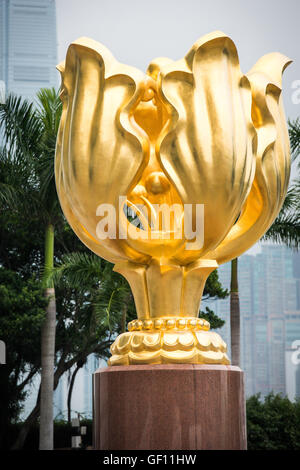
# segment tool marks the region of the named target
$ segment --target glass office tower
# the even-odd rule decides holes
[[[55,0],[0,0],[0,86],[2,90],[5,83],[6,92],[13,92],[32,99],[40,88],[57,87],[59,83],[58,73],[55,68],[57,63],[56,15]]]

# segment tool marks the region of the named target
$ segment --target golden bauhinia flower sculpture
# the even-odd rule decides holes
[[[55,171],[58,195],[66,218],[77,235],[93,252],[115,264],[115,269],[128,280],[134,296],[138,319],[129,323],[127,332],[120,335],[111,346],[110,365],[174,363],[206,363],[229,364],[225,343],[217,333],[209,331],[210,324],[198,316],[203,289],[208,275],[221,264],[239,256],[261,238],[278,214],[286,194],[290,170],[289,140],[281,95],[281,75],[290,60],[278,52],[264,55],[246,75],[241,72],[236,48],[232,40],[221,32],[214,32],[198,40],[183,59],[175,61],[165,58],[156,59],[149,66],[146,74],[134,68],[119,63],[103,45],[88,38],[80,38],[69,46],[65,63],[58,66],[62,76],[61,95],[63,110],[57,142]]]

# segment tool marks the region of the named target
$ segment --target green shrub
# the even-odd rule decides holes
[[[254,395],[247,400],[247,424],[248,450],[300,450],[300,400],[292,403],[288,398],[277,394],[270,393],[264,400],[261,399],[260,394]]]

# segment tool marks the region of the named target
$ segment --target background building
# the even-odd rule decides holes
[[[241,325],[241,366],[245,372],[246,391],[247,397],[257,392],[265,395],[271,392],[286,394],[292,399],[300,395],[300,373],[297,365],[292,362],[292,355],[299,341],[300,347],[300,308],[299,299],[300,257],[291,250],[283,246],[268,245],[261,248],[261,253],[251,256],[246,254],[239,258],[239,282]],[[228,298],[211,302],[212,307],[218,315],[226,321],[225,326],[219,332],[230,346],[230,302]],[[230,262],[219,268],[219,276],[224,287],[230,288]]]
[[[20,94],[27,98],[33,98],[40,88],[58,86],[58,74],[55,68],[57,60],[56,17],[55,0],[0,0],[0,84],[2,90],[5,83],[6,91]]]
[[[86,363],[77,373],[72,394],[71,407],[71,413],[72,417],[76,416],[76,412],[87,418],[92,418],[92,399],[93,395],[92,374],[100,367],[105,367],[106,365],[105,361],[99,360],[97,356],[92,353],[88,358]],[[71,370],[67,372],[61,377],[57,388],[54,393],[54,417],[62,419],[67,419],[67,402],[68,392],[71,375],[75,368],[75,365]]]

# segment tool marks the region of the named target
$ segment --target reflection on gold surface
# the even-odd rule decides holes
[[[61,96],[63,109],[56,151],[56,182],[61,205],[68,221],[77,235],[92,251],[115,264],[115,270],[125,276],[133,290],[141,330],[132,329],[118,338],[112,347],[111,364],[159,363],[163,362],[192,363],[229,363],[223,342],[217,334],[204,329],[199,336],[197,323],[182,327],[180,319],[197,318],[202,294],[207,277],[217,266],[238,256],[251,247],[269,228],[279,211],[287,190],[290,168],[289,142],[281,95],[281,74],[291,60],[278,53],[264,55],[246,75],[241,72],[236,47],[230,38],[220,32],[214,32],[198,40],[182,60],[175,61],[165,58],[157,58],[149,66],[146,74],[134,68],[119,63],[103,45],[88,38],[80,38],[69,46],[65,63],[58,66],[62,76]],[[185,206],[204,204],[203,242],[195,249],[185,235]],[[99,239],[97,208],[102,204],[112,205],[117,211],[115,238]],[[176,206],[176,213],[171,213],[167,228],[165,217],[157,208],[163,204],[168,207]],[[140,225],[135,227],[123,211],[125,206],[135,213]],[[192,225],[198,224],[195,210],[192,214]],[[162,324],[158,333],[155,322]],[[124,198],[123,207],[119,202],[120,196]]]

